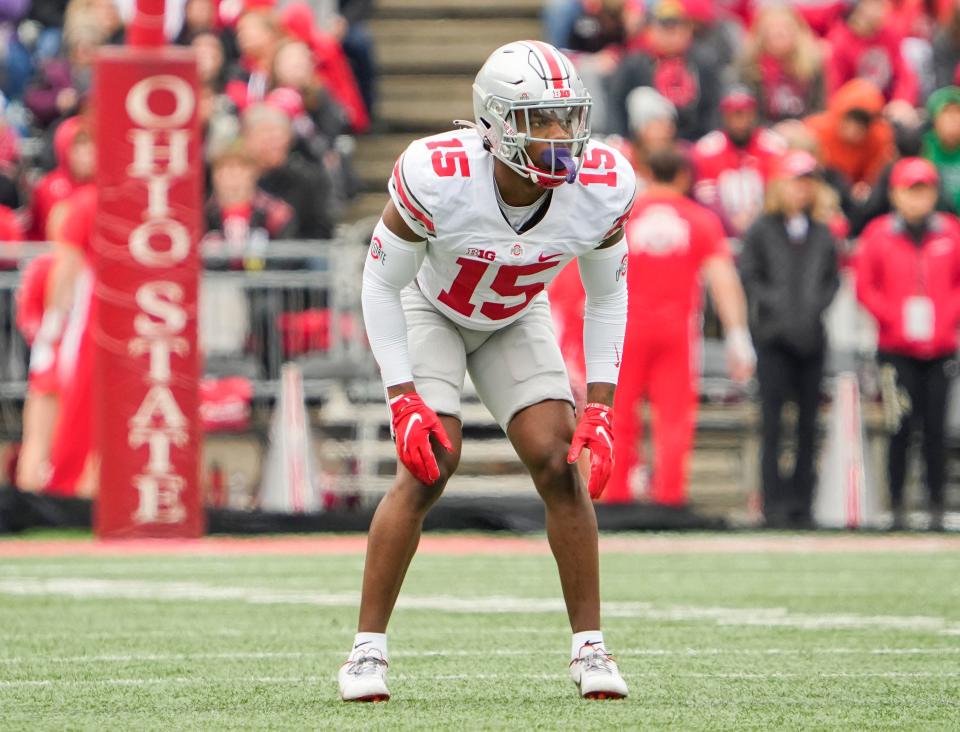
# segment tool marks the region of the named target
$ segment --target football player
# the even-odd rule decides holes
[[[479,71],[473,89],[475,123],[458,123],[462,129],[414,141],[398,159],[389,182],[390,199],[374,232],[364,270],[362,300],[367,333],[385,385],[399,461],[396,479],[376,510],[369,533],[358,629],[353,648],[338,677],[343,700],[388,700],[386,627],[420,536],[423,519],[458,466],[461,442],[460,401],[465,373],[469,373],[480,397],[511,440],[545,504],[548,541],[556,560],[573,635],[570,671],[582,697],[623,698],[628,688],[605,646],[600,626],[597,524],[590,498],[599,496],[612,469],[612,407],[627,313],[626,269],[627,249],[623,228],[635,195],[635,173],[620,153],[590,139],[590,97],[569,60],[551,45],[525,40],[496,49]],[[586,293],[584,338],[588,400],[577,422],[567,373],[553,330],[545,286],[575,257]],[[575,464],[582,450],[590,451],[590,477],[585,490]]]

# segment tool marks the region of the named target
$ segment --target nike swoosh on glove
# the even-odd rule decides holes
[[[453,447],[436,413],[426,405],[418,394],[412,392],[393,398],[390,403],[393,430],[398,457],[401,461],[419,481],[430,486],[439,478],[440,472],[429,438],[433,435],[446,450],[452,451]]]
[[[575,463],[584,448],[590,449],[590,476],[588,490],[592,499],[597,499],[602,493],[612,472],[614,463],[613,450],[612,410],[609,406],[598,403],[588,403],[574,434],[567,457],[568,463]]]

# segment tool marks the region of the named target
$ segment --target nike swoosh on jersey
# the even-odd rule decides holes
[[[563,255],[562,251],[561,253],[556,253],[548,255],[544,255],[544,253],[540,253],[538,260],[540,262],[545,262],[561,256]]]
[[[406,444],[409,434],[416,421],[417,422],[422,421],[422,416],[419,414],[414,414],[410,419],[407,424],[404,435],[403,440],[404,444]]]

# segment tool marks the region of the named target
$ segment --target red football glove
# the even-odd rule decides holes
[[[612,410],[609,406],[598,403],[588,403],[585,408],[575,432],[567,457],[568,463],[575,463],[584,447],[590,450],[590,476],[588,490],[592,499],[597,499],[601,495],[612,472],[614,462],[613,451]]]
[[[392,423],[398,457],[416,478],[424,484],[431,485],[439,478],[440,472],[429,438],[433,435],[446,450],[452,451],[453,447],[436,413],[427,406],[416,392],[411,392],[396,397],[389,403],[393,416]]]

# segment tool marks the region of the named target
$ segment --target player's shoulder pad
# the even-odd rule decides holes
[[[469,179],[472,169],[481,158],[490,155],[483,148],[482,141],[473,129],[451,131],[414,140],[399,157],[392,171],[388,188],[395,204],[413,229],[427,237],[435,236],[437,214],[444,201],[450,199],[453,188]]]
[[[617,231],[628,218],[634,202],[637,187],[635,171],[623,153],[608,144],[591,140],[584,149],[584,159],[576,185],[584,195],[584,204],[591,220],[597,221],[598,241],[602,241]]]
[[[720,154],[727,148],[727,139],[723,132],[718,129],[708,133],[697,141],[693,147],[693,151],[695,155],[703,157],[708,157]]]

